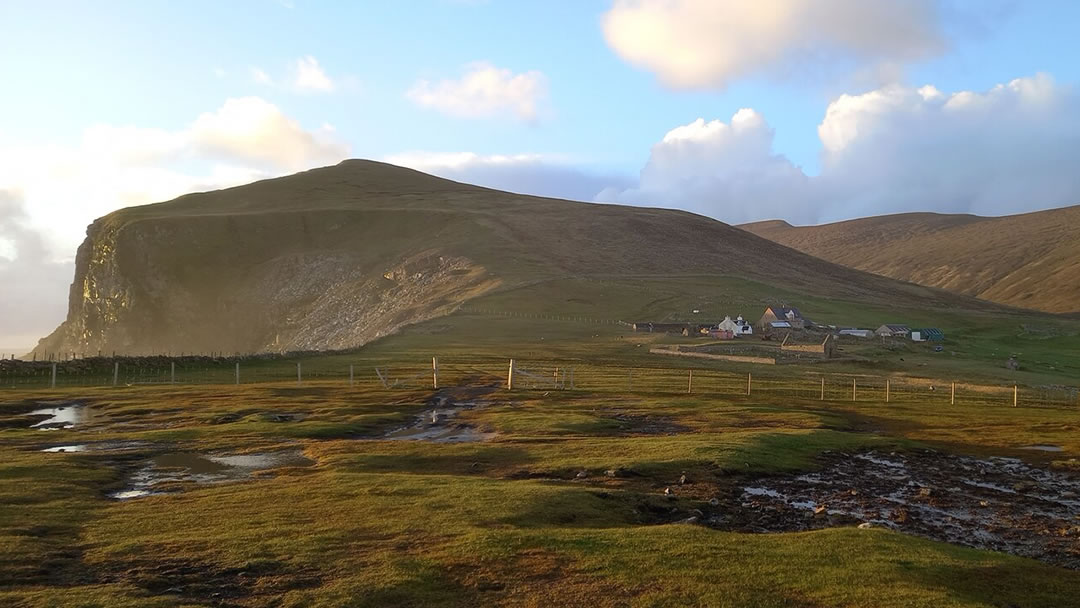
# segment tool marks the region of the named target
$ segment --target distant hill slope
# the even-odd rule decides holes
[[[1011,306],[1061,313],[1080,311],[1080,205],[1066,208],[1002,217],[916,213],[872,217],[817,226],[794,227],[782,221],[765,221],[739,226],[750,232],[823,259],[889,277],[940,288]]]
[[[974,300],[845,268],[798,252],[720,222],[682,211],[572,202],[514,194],[458,183],[383,163],[353,160],[333,166],[219,191],[187,195],[168,202],[119,210],[94,222],[78,252],[67,320],[37,346],[37,352],[244,352],[351,348],[396,331],[401,326],[446,314],[479,295],[561,277],[685,276],[720,275],[753,279],[805,293],[862,301],[977,308],[990,306]]]

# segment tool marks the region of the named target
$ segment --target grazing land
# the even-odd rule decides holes
[[[944,289],[1011,306],[1061,313],[1080,312],[1080,211],[1080,205],[1065,208],[1001,217],[913,213],[864,218],[816,226],[793,226],[781,220],[758,222],[741,226],[745,230],[819,258],[892,278]]]
[[[161,369],[128,386],[12,387],[0,391],[0,604],[24,606],[478,606],[588,605],[593,606],[1060,606],[1080,593],[1080,536],[1075,519],[1080,439],[1076,405],[1014,407],[998,396],[968,390],[954,405],[941,393],[902,392],[886,405],[879,385],[852,402],[845,387],[852,377],[919,381],[917,375],[1007,385],[1066,380],[1077,361],[1051,359],[1074,328],[1062,319],[1053,338],[1018,335],[1011,317],[955,315],[964,355],[914,351],[861,361],[789,366],[771,376],[761,368],[694,362],[696,389],[686,395],[686,362],[648,354],[648,343],[692,342],[678,336],[635,334],[595,313],[596,302],[653,317],[694,306],[711,315],[767,296],[751,283],[647,280],[589,281],[587,290],[549,282],[490,296],[471,309],[416,325],[355,352],[243,362],[242,385],[234,385],[232,361],[185,371],[178,381],[221,384],[166,384]],[[1043,365],[1006,374],[990,353],[1022,344],[1029,354],[1046,342]],[[803,311],[818,317],[897,314],[898,310],[808,299]],[[562,383],[522,380],[512,392],[504,389],[508,357],[539,376],[561,366]],[[432,355],[440,357],[442,389],[428,386]],[[812,390],[822,369],[833,380],[824,401]],[[542,305],[573,292],[559,320]],[[762,389],[746,397],[739,378],[749,369]],[[373,370],[407,381],[389,389]],[[305,380],[287,380],[300,361]],[[348,364],[357,368],[354,386],[347,385]],[[573,388],[565,380],[568,365],[577,371]],[[624,382],[621,369],[642,369]]]

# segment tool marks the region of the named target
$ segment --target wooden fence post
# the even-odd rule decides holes
[[[854,403],[857,399],[856,398],[856,380],[857,379],[853,378],[852,389],[852,400]]]
[[[886,381],[885,402],[888,403],[890,402],[890,381],[888,378]]]
[[[572,366],[569,370],[570,378],[570,390],[574,390],[575,387],[574,382],[574,369]]]
[[[693,377],[692,372],[692,368],[690,371],[689,369],[688,384],[688,388],[687,393],[690,394],[692,393],[692,381]]]
[[[432,359],[433,386],[433,389],[438,389],[438,364],[437,357],[433,356]]]
[[[53,362],[52,366],[51,375],[51,381],[50,388],[56,389],[57,369],[57,363]]]
[[[825,400],[825,379],[823,375],[821,378],[821,385],[820,400],[823,401]]]
[[[509,366],[507,380],[507,390],[512,390],[513,386],[514,364],[514,359],[511,358],[509,361]]]
[[[1017,407],[1018,403],[1018,385],[1014,384],[1014,394],[1013,407]],[[55,372],[55,365],[54,367],[54,374]]]
[[[748,397],[749,396],[751,395],[752,379],[752,374],[748,372],[747,387],[746,393]]]
[[[951,391],[950,404],[953,405],[955,404],[955,395],[956,383],[952,381],[951,387]]]
[[[114,385],[114,387],[118,385],[118,379],[119,363],[114,361],[113,387]]]
[[[171,363],[170,374],[170,382],[171,384],[175,384],[175,362],[169,362]]]
[[[350,364],[349,369],[349,386],[351,389],[354,385],[354,365]]]

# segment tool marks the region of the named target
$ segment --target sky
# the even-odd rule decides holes
[[[1080,43],[1075,35],[1080,3],[1067,0],[408,0],[389,2],[290,0],[59,2],[0,2],[0,349],[31,346],[64,319],[75,254],[90,221],[120,208],[170,199],[184,193],[230,186],[355,158],[383,160],[455,179],[520,192],[580,200],[685,209],[731,223],[780,218],[798,225],[909,211],[1005,215],[1080,203],[1080,174],[1074,163],[1080,148]]]

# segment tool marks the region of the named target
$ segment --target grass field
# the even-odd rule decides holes
[[[487,442],[463,443],[369,440],[402,425],[427,408],[432,390],[388,390],[368,385],[349,390],[336,381],[291,385],[93,388],[5,393],[0,408],[0,545],[0,604],[20,606],[480,606],[685,606],[1063,606],[1080,594],[1080,574],[1025,558],[959,547],[883,529],[862,530],[849,526],[786,534],[751,534],[680,522],[749,477],[814,470],[823,450],[932,448],[975,455],[1018,455],[1043,465],[1080,454],[1075,410],[1011,408],[971,401],[946,409],[918,404],[805,400],[764,396],[733,398],[581,391],[475,391],[485,406],[461,411],[460,421],[494,435]],[[168,492],[124,501],[109,498],[144,460],[162,452],[234,454],[300,449],[313,465],[284,467],[236,482],[206,485],[182,481],[164,485]],[[94,413],[80,426],[47,432],[28,428],[25,414],[36,402],[78,399]],[[46,446],[132,442],[126,449],[43,454]],[[1033,443],[1056,444],[1062,453],[1023,452],[1016,447]],[[693,480],[669,500],[662,493],[683,473]],[[602,471],[619,468],[635,471],[633,478],[607,477]],[[661,420],[663,433],[635,424],[633,420]],[[274,421],[273,414],[299,415],[285,422]]]

